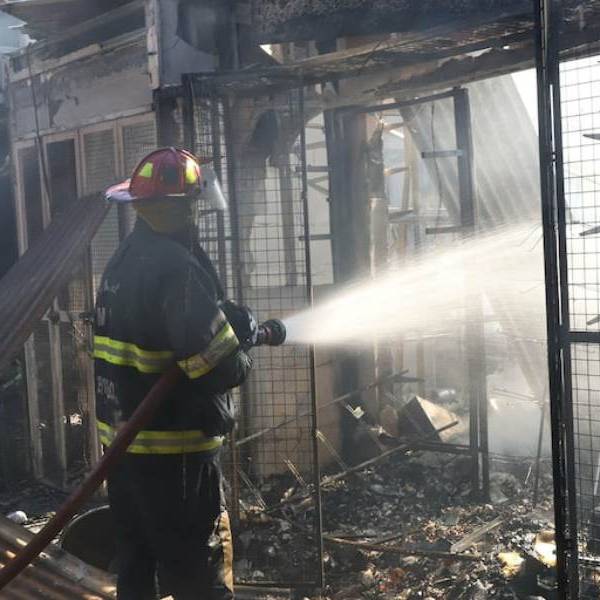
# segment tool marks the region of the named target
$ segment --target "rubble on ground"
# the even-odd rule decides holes
[[[553,565],[547,562],[553,548],[552,480],[548,464],[543,464],[538,507],[532,505],[531,461],[494,461],[490,492],[494,501],[482,502],[473,498],[471,491],[471,463],[469,457],[427,452],[416,452],[392,457],[386,462],[326,486],[321,497],[325,535],[324,564],[327,586],[325,596],[332,600],[432,600],[555,599]],[[315,565],[315,549],[310,537],[314,509],[305,492],[287,478],[274,478],[265,483],[259,491],[268,509],[259,508],[250,494],[245,499],[237,534],[235,567],[237,575],[248,580],[295,581],[307,576],[307,565]],[[513,570],[507,569],[507,557],[513,555]]]
[[[493,461],[489,502],[482,502],[471,495],[471,465],[469,457],[421,451],[393,456],[360,472],[334,481],[322,487],[322,508],[324,531],[324,566],[327,586],[323,597],[332,600],[511,600],[554,599],[552,484],[549,462],[543,463],[538,507],[532,505],[533,490],[532,461]],[[278,476],[265,481],[252,492],[243,489],[239,522],[235,528],[235,573],[240,581],[278,585],[314,579],[318,564],[313,537],[314,507],[306,490],[294,478]],[[0,511],[6,514],[23,510],[29,517],[26,526],[35,531],[67,497],[65,493],[38,483],[0,496]]]

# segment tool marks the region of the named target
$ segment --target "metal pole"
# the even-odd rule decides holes
[[[189,76],[184,78],[184,122],[186,130],[184,137],[191,152],[197,155],[198,149],[196,130],[198,126],[205,127],[203,123],[197,123],[195,84],[193,77]],[[219,106],[219,98],[211,97],[210,99],[204,98],[204,100],[209,102],[210,120],[210,136],[212,164],[219,181],[223,182],[223,169],[221,153],[221,133],[218,110]],[[238,525],[240,516],[239,505],[239,486],[237,474],[239,470],[239,452],[236,445],[236,432],[234,428],[229,435],[230,469],[227,476],[230,481],[231,495],[229,509],[233,525]],[[217,245],[219,278],[223,289],[227,291],[226,238],[224,216],[222,211],[217,211],[216,217],[217,225],[217,234],[216,239]]]
[[[322,526],[322,510],[321,497],[318,435],[318,426],[315,363],[315,350],[312,344],[309,349],[310,392],[312,413],[311,418],[313,453],[313,477],[315,485],[314,495],[315,521],[319,567],[317,575],[317,584],[321,589],[324,584],[324,576]],[[304,91],[301,87],[298,91],[299,96],[300,142],[302,177],[302,191],[305,263],[306,269],[306,280],[307,300],[311,307],[313,303],[313,297],[312,274],[309,209],[308,198],[308,187],[306,163],[306,139],[304,117]]]
[[[488,407],[485,356],[485,338],[483,320],[482,298],[480,294],[472,294],[469,290],[471,297],[467,304],[465,335],[468,386],[470,402],[470,444],[473,451],[473,469],[472,478],[474,493],[481,493],[483,500],[489,500],[489,457],[488,434]],[[473,186],[473,151],[470,109],[468,90],[461,88],[454,91],[454,109],[457,149],[461,151],[457,157],[461,227],[466,235],[474,235],[477,227],[477,210]]]
[[[544,235],[544,260],[546,284],[547,334],[553,477],[558,597],[562,600],[576,600],[579,596],[577,543],[577,519],[573,470],[574,462],[572,442],[573,413],[569,408],[571,393],[570,381],[566,380],[565,364],[569,365],[569,353],[563,353],[566,348],[563,327],[568,327],[568,295],[565,267],[566,250],[565,243],[564,191],[562,187],[562,156],[560,124],[560,98],[558,24],[554,10],[555,0],[536,0],[535,8],[536,60],[538,95],[539,149],[541,184],[542,216]]]
[[[562,320],[560,331],[562,338],[564,397],[564,421],[568,511],[568,536],[567,540],[569,555],[569,588],[572,599],[579,597],[579,554],[577,546],[579,528],[577,506],[578,502],[575,466],[573,395],[571,373],[571,346],[567,339],[567,333],[570,329],[570,318],[566,230],[567,226],[567,210],[564,189],[563,151],[562,136],[559,60],[560,45],[559,40],[562,9],[562,0],[545,0],[552,6],[550,15],[550,67],[552,84],[555,148],[556,202],[558,226],[559,274]]]

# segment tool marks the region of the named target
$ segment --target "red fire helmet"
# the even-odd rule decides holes
[[[208,201],[214,209],[224,210],[227,206],[214,171],[210,165],[187,151],[179,148],[168,147],[155,150],[143,158],[133,172],[131,178],[107,189],[105,195],[108,200],[119,203],[148,200],[167,197],[172,198],[182,197],[204,199]]]

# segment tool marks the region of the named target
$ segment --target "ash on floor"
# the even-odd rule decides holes
[[[533,506],[531,461],[494,461],[492,467],[490,497],[487,502],[476,501],[471,494],[471,462],[466,458],[422,452],[399,457],[323,488],[322,510],[325,534],[324,566],[327,585],[323,595],[332,600],[368,599],[373,600],[471,600],[555,598],[554,556],[548,558],[547,553],[553,551],[552,481],[548,463],[543,464],[537,507]],[[260,491],[268,507],[281,506],[275,511],[252,506],[252,497],[247,498],[236,533],[236,575],[250,580],[295,581],[307,576],[307,565],[315,565],[316,544],[312,536],[313,506],[302,489],[294,490],[288,479],[272,479]],[[546,556],[538,556],[539,536],[546,540]]]

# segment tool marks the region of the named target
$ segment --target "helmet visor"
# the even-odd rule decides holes
[[[199,196],[199,200],[212,209],[220,211],[226,211],[228,206],[220,184],[216,174],[213,168],[210,164],[203,164],[201,168],[203,181],[201,186],[201,190]]]

